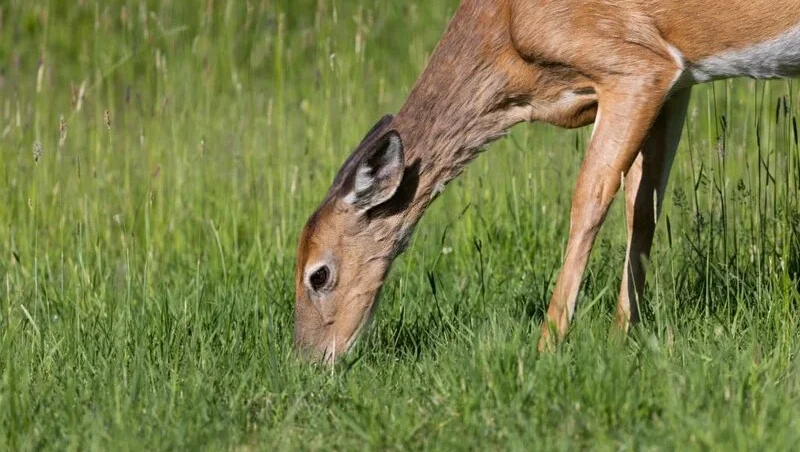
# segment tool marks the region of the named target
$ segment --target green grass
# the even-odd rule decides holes
[[[483,156],[431,207],[407,253],[395,264],[373,327],[346,363],[329,370],[297,362],[292,350],[294,253],[298,231],[322,197],[340,163],[381,114],[398,110],[437,40],[457,2],[384,2],[316,0],[248,1],[8,1],[0,5],[0,395],[0,450],[490,449],[792,450],[800,446],[800,326],[798,320],[800,269],[800,150],[797,143],[798,82],[735,81],[696,88],[652,257],[643,325],[624,341],[609,334],[624,253],[623,205],[617,201],[592,256],[572,333],[556,354],[539,355],[535,350],[539,327],[565,246],[571,189],[590,131],[564,131],[541,125],[520,126]]]

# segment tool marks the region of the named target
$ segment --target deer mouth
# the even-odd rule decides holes
[[[371,306],[365,311],[357,326],[346,340],[342,341],[338,341],[335,335],[323,353],[323,362],[327,365],[333,365],[338,358],[347,354],[362,336],[364,331],[368,328],[373,318],[374,309],[377,303],[373,302]]]

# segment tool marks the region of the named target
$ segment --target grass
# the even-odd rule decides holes
[[[0,450],[52,450],[498,449],[793,450],[800,444],[800,326],[798,322],[800,271],[800,162],[797,81],[727,81],[696,88],[651,261],[644,323],[624,341],[609,334],[624,253],[623,206],[617,201],[594,251],[571,336],[556,354],[537,354],[538,329],[565,246],[570,194],[589,130],[563,131],[541,125],[520,126],[477,161],[431,208],[407,253],[395,264],[374,325],[348,361],[334,369],[312,368],[296,360],[292,351],[294,249],[300,228],[323,195],[340,163],[380,114],[398,110],[457,2],[258,1],[9,1],[0,10]]]

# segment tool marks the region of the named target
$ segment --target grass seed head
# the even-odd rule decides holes
[[[59,121],[59,141],[58,145],[59,149],[63,148],[66,140],[67,134],[67,125],[65,119],[63,115],[61,115]]]
[[[34,143],[33,148],[33,152],[34,160],[37,164],[42,157],[44,152],[42,144],[38,140]]]

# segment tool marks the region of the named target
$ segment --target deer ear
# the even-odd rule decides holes
[[[360,210],[368,210],[385,202],[392,198],[401,183],[404,171],[404,153],[401,138],[395,131],[390,131],[372,144],[370,149],[366,150],[351,176],[351,182],[349,191],[345,197],[344,201]]]

